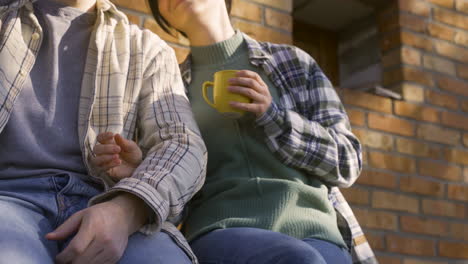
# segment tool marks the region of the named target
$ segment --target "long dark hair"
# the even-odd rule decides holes
[[[171,29],[173,28],[170,24],[161,14],[159,10],[158,4],[158,0],[147,0],[154,18],[161,28],[166,32],[170,34],[172,34]],[[225,2],[227,9],[229,15],[231,11],[232,0],[225,0]],[[185,36],[186,34],[177,30]]]

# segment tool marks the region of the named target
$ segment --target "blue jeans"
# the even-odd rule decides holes
[[[44,238],[47,233],[52,231],[70,217],[74,213],[87,207],[87,203],[90,198],[102,192],[100,185],[90,181],[86,181],[76,176],[62,174],[54,176],[11,179],[0,179],[0,264],[12,263],[19,264],[53,264],[55,256],[67,245],[71,238],[66,241],[50,241]],[[129,237],[128,245],[119,263],[153,263],[191,263],[187,255],[166,233],[160,232],[150,236],[146,236],[138,232]]]
[[[309,238],[301,240],[291,237],[281,233],[255,228],[230,228],[215,230],[194,240],[191,245],[201,264],[327,264],[352,264],[351,257],[347,250],[329,242],[322,240]]]

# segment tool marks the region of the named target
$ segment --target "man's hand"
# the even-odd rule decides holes
[[[130,177],[134,171],[142,161],[142,151],[134,141],[125,139],[121,135],[110,132],[105,132],[97,135],[97,141],[101,144],[97,144],[94,148],[93,151],[95,155],[91,159],[91,163],[95,166],[107,172],[108,175],[116,180],[119,180],[123,178]]]
[[[231,106],[238,109],[254,113],[257,117],[257,118],[261,116],[267,111],[270,106],[272,101],[272,97],[267,86],[258,74],[252,71],[246,70],[242,70],[237,73],[235,78],[231,78],[229,81],[230,86],[228,88],[229,91],[235,93],[240,94],[252,99],[251,103],[230,102]]]
[[[57,263],[62,264],[107,264],[116,263],[122,256],[126,248],[129,236],[138,230],[145,222],[148,217],[149,210],[144,202],[136,196],[128,193],[124,193],[119,195],[110,201],[95,205],[91,207],[78,212],[73,215],[54,231],[46,235],[46,238],[52,240],[63,240],[76,233],[70,243],[61,253],[56,256]]]

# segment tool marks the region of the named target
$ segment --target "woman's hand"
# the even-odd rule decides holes
[[[242,70],[237,73],[235,78],[231,78],[229,81],[230,85],[228,89],[230,92],[243,95],[251,99],[253,101],[250,103],[230,102],[230,105],[235,108],[238,109],[254,113],[258,117],[262,116],[269,108],[272,101],[272,97],[269,91],[269,88],[257,73],[252,71],[246,70]]]

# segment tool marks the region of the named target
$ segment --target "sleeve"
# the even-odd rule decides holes
[[[351,131],[348,118],[341,102],[330,82],[312,58],[304,52],[299,50],[291,61],[280,65],[289,65],[293,62],[300,62],[299,69],[293,70],[293,76],[297,76],[299,71],[303,73],[300,81],[295,77],[284,77],[289,84],[296,83],[296,90],[290,92],[290,97],[297,109],[287,109],[273,102],[268,110],[256,120],[256,125],[262,127],[266,135],[267,144],[271,151],[286,165],[302,170],[313,176],[318,177],[328,185],[342,187],[350,187],[358,177],[362,168],[361,155],[361,146],[358,140]]]
[[[150,76],[145,78],[140,96],[138,119],[139,144],[144,153],[144,159],[132,176],[121,180],[106,193],[107,199],[117,192],[123,191],[132,193],[142,199],[151,209],[153,213],[149,223],[141,228],[141,232],[148,234],[158,232],[165,221],[177,219],[183,211],[185,205],[200,188],[204,182],[206,171],[207,151],[193,116],[189,102],[185,94],[176,58],[173,50],[165,44],[163,50],[159,52],[150,67]],[[106,198],[101,196],[101,201]],[[92,203],[100,202],[96,200]]]
[[[35,0],[0,0],[0,19],[3,19],[3,17],[7,12],[16,10],[24,6],[26,3],[31,2],[31,3],[37,1]]]

